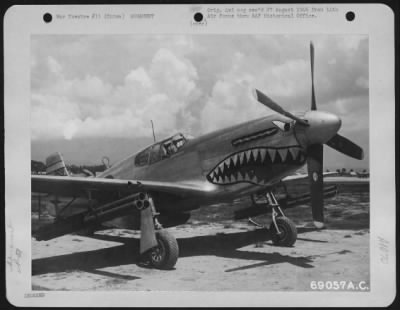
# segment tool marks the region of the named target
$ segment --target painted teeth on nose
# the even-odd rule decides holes
[[[265,159],[266,153],[267,152],[266,149],[261,149],[259,152],[259,153],[261,157],[261,162],[263,163]]]
[[[211,172],[210,176],[211,180],[214,180],[215,176],[215,172],[213,172],[215,171]]]
[[[272,164],[273,163],[275,159],[276,154],[276,150],[272,149],[268,149],[268,152],[271,159]]]
[[[289,150],[291,153],[293,160],[296,160],[299,153],[299,149],[297,148],[290,148]]]
[[[208,179],[213,182],[219,184],[224,184],[234,183],[242,181],[246,181],[258,184],[267,184],[265,180],[261,177],[257,176],[252,173],[242,171],[247,169],[246,165],[269,165],[277,162],[282,163],[287,162],[288,160],[300,163],[304,162],[305,158],[305,155],[299,147],[294,146],[292,147],[278,149],[261,147],[242,151],[227,158],[223,161],[208,175]],[[279,153],[279,158],[277,158],[277,153]]]
[[[240,155],[236,154],[233,156],[233,162],[235,167],[236,167],[238,162],[239,156]]]
[[[286,161],[286,159],[288,151],[287,149],[279,149],[278,151],[282,160],[282,162]]]
[[[246,160],[247,158],[247,162],[248,164],[251,160],[252,150],[248,150],[246,153],[246,158],[247,156]]]
[[[230,167],[230,159],[229,158],[224,161],[224,167],[225,165],[224,169],[229,169]]]
[[[243,152],[239,154],[240,158],[240,165],[243,165],[245,160],[245,153]]]
[[[257,161],[259,153],[258,149],[253,149],[252,152],[253,157],[254,161]]]

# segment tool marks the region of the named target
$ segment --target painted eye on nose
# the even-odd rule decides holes
[[[274,121],[272,121],[274,125],[278,127],[280,130],[285,131],[285,132],[290,130],[291,126],[291,123],[289,122],[276,121],[278,120]]]

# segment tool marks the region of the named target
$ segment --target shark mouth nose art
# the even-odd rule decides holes
[[[247,182],[262,185],[266,183],[268,177],[271,173],[273,168],[279,166],[279,164],[298,166],[304,164],[306,158],[301,147],[297,146],[290,146],[292,147],[280,148],[254,148],[241,151],[231,155],[219,163],[207,176],[209,182],[222,185],[233,184],[241,182]]]

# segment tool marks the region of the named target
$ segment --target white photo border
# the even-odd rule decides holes
[[[7,11],[4,18],[4,63],[5,181],[6,256],[17,260],[18,264],[11,268],[6,263],[6,288],[8,301],[17,306],[231,306],[388,306],[396,296],[395,201],[395,114],[394,79],[394,14],[390,8],[382,4],[331,4],[339,10],[334,14],[323,14],[316,19],[269,19],[240,21],[218,19],[201,26],[193,25],[193,14],[198,11],[205,12],[209,8],[264,6],[262,4],[248,5],[197,5],[54,5],[44,6],[40,5],[14,6]],[[68,291],[45,291],[43,295],[33,296],[31,282],[31,190],[30,163],[31,157],[30,114],[30,49],[31,35],[44,34],[142,34],[309,34],[359,34],[368,35],[369,40],[370,134],[370,279],[371,289],[367,292],[191,292],[173,291],[169,292],[93,291],[72,292]],[[100,13],[122,11],[129,12],[150,13],[155,15],[150,19],[137,19],[124,22],[106,22],[88,20],[43,22],[43,13],[50,12],[54,14],[90,14],[95,11]],[[349,23],[344,16],[347,11],[354,11],[357,18]],[[307,6],[306,4],[268,4],[268,6],[295,7]],[[324,7],[328,4],[313,4],[308,6]],[[388,246],[382,253],[382,241]]]

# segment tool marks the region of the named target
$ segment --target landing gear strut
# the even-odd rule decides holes
[[[278,202],[272,192],[267,192],[265,196],[267,200],[267,207],[272,207],[272,221],[269,230],[273,244],[280,246],[284,246],[289,247],[293,245],[296,241],[297,237],[297,232],[296,225],[288,218],[285,215],[280,207]],[[261,228],[268,228],[262,225],[261,225],[249,217],[249,222]]]
[[[272,222],[270,226],[269,230],[271,234],[271,238],[274,245],[289,247],[293,246],[296,241],[297,237],[297,230],[295,225],[290,219],[285,216],[276,199],[272,192],[267,192],[266,196],[268,203],[268,205],[272,207]]]
[[[154,227],[156,230],[156,238],[158,245],[148,251],[147,257],[149,261],[152,266],[158,269],[165,269],[163,270],[172,269],[175,265],[179,256],[179,249],[177,241],[174,236],[167,231],[163,229],[162,224],[158,221],[157,216],[160,214],[156,212],[153,200],[149,197],[150,206],[152,210],[153,215]]]

